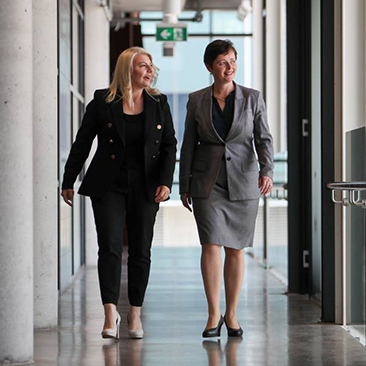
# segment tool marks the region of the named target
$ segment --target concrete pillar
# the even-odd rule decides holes
[[[0,256],[0,362],[6,363],[25,362],[32,362],[33,354],[33,206],[32,147],[32,34],[32,0],[27,0],[0,1],[0,121]]]
[[[274,151],[276,152],[281,151],[281,51],[280,47],[281,39],[281,11],[281,0],[272,0],[266,2],[266,74],[266,98],[268,118],[274,142]]]
[[[95,89],[105,88],[109,86],[109,23],[104,10],[97,1],[90,0],[85,2],[85,99],[86,105],[92,99]],[[86,266],[97,265],[97,240],[93,214],[89,197],[87,198],[85,210],[86,220],[85,236],[86,240]],[[96,145],[95,140],[89,159],[85,165],[88,166],[95,151]]]
[[[33,138],[34,142],[33,151],[33,163],[34,235],[34,322],[35,328],[49,328],[57,326],[57,304],[58,300],[57,277],[58,256],[57,249],[57,169],[57,2],[38,0],[33,0]]]
[[[257,0],[252,2],[253,10],[253,86],[254,88],[263,92],[264,88],[263,79],[263,14],[262,16],[263,8],[263,0]]]

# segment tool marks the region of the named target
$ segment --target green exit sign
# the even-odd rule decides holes
[[[163,41],[167,42],[172,41],[172,42],[179,41],[187,41],[187,26],[183,24],[176,24],[174,25],[165,26],[161,25],[157,25],[156,32],[156,40],[159,41]]]

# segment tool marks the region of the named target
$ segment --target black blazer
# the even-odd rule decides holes
[[[116,98],[112,103],[106,103],[105,99],[109,89],[95,90],[94,98],[87,106],[85,114],[65,166],[65,170],[63,178],[62,189],[72,189],[75,181],[83,166],[89,154],[94,138],[98,135],[98,146],[95,154],[83,180],[78,193],[86,196],[101,197],[110,189],[120,171],[125,148],[125,135],[123,119],[123,104],[121,98]],[[166,185],[171,189],[176,158],[176,139],[170,110],[166,96],[162,94],[152,97],[143,90],[145,120],[144,125],[144,136],[145,140],[144,151],[144,166],[147,198],[149,202],[155,202],[155,196],[156,188],[160,185]]]

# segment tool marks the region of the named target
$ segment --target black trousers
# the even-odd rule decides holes
[[[142,306],[149,278],[151,259],[151,246],[153,235],[153,228],[159,205],[155,203],[149,203],[146,198],[144,175],[143,170],[124,170],[112,188],[101,198],[92,198],[92,204],[98,239],[98,271],[101,295],[103,304],[110,303],[117,305],[120,292],[121,270],[124,224],[126,220],[128,237],[128,294],[130,305],[135,306]]]

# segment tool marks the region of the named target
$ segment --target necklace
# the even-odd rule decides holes
[[[222,102],[225,102],[225,98],[221,98],[214,94],[215,98]]]

